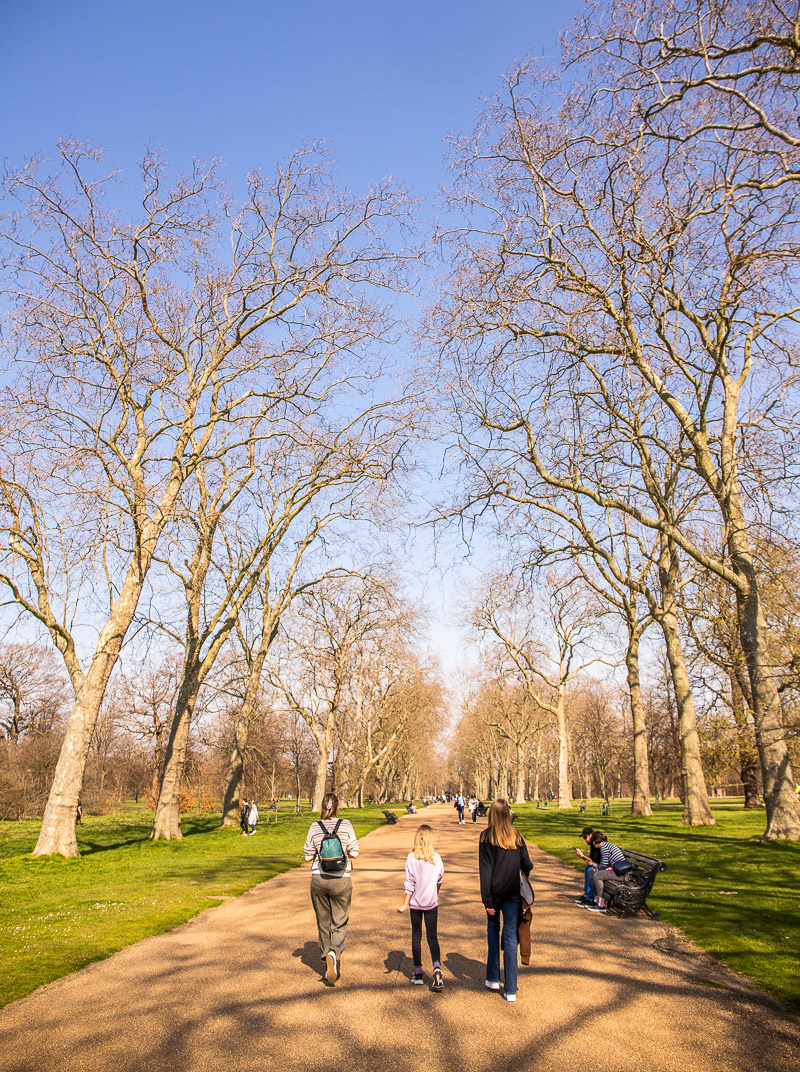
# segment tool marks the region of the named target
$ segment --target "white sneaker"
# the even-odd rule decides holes
[[[491,982],[487,980],[485,982],[486,989],[487,988],[494,991],[498,991],[502,988],[500,982]]]
[[[503,995],[504,999],[509,1002],[516,1002],[516,994],[509,994],[504,992]]]
[[[337,962],[336,954],[332,951],[329,951],[326,956],[326,964],[327,968],[326,973],[326,981],[332,984],[338,980],[340,974]]]

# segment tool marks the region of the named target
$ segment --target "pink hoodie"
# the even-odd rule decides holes
[[[438,887],[442,880],[444,873],[442,858],[435,852],[433,862],[417,859],[412,852],[408,854],[406,862],[404,890],[411,895],[409,904],[411,909],[428,910],[438,906]]]

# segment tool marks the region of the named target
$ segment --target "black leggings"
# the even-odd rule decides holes
[[[425,922],[426,936],[433,963],[440,963],[440,950],[437,931],[438,923],[438,907],[426,910],[422,910],[411,908],[410,912],[412,929],[412,957],[415,968],[421,968],[422,963],[421,952],[421,944],[423,917]]]

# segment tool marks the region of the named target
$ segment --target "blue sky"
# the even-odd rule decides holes
[[[513,60],[529,53],[556,56],[558,35],[579,3],[530,0],[396,2],[280,3],[263,0],[0,0],[0,155],[14,163],[37,152],[52,156],[58,138],[72,135],[106,147],[110,164],[127,171],[148,145],[163,147],[177,170],[185,169],[194,158],[222,157],[232,183],[256,166],[270,171],[276,161],[307,140],[325,139],[335,150],[341,179],[358,189],[387,174],[407,183],[431,212],[439,186],[447,179],[443,158],[446,135],[472,128],[484,98],[490,95]],[[433,610],[432,639],[447,669],[456,668],[462,648],[452,616],[463,564],[447,575],[426,570],[433,551],[426,537],[416,542],[420,589]]]
[[[472,126],[483,96],[490,94],[513,59],[529,52],[556,54],[558,33],[578,4],[537,0],[485,3],[474,0],[407,0],[403,2],[275,3],[270,0],[102,0],[0,0],[0,95],[2,156],[15,160],[34,152],[51,152],[57,137],[73,134],[107,147],[112,163],[125,168],[148,143],[164,147],[179,168],[195,157],[222,156],[234,177],[257,165],[267,168],[305,139],[325,139],[335,147],[343,177],[357,186],[388,174],[408,182],[420,197],[434,192],[444,176],[442,161],[444,136]]]

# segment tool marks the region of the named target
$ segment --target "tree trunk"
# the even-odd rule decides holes
[[[75,699],[50,790],[38,839],[33,852],[34,856],[56,854],[71,858],[78,855],[75,825],[77,805],[80,798],[89,748],[109,679],[119,656],[121,646],[134,615],[144,582],[145,569],[131,569],[126,578],[116,609],[102,630],[88,671],[75,689]]]
[[[759,789],[757,751],[747,717],[746,700],[735,668],[731,668],[729,672],[732,712],[736,728],[739,759],[740,775],[744,788],[744,808],[749,809],[756,809],[762,806]]]
[[[569,744],[566,720],[565,699],[566,687],[563,681],[559,683],[557,697],[557,725],[559,749],[558,766],[558,809],[572,809],[571,790],[569,775]]]
[[[199,688],[199,683],[194,673],[189,672],[184,678],[176,703],[176,708],[170,731],[159,795],[150,837],[154,839],[181,839],[180,801],[183,773],[185,766],[191,724]]]
[[[42,826],[34,851],[34,855],[60,854],[66,857],[76,857],[78,853],[75,826],[77,805],[82,790],[85,767],[92,734],[98,715],[108,679],[92,680],[91,669],[76,699],[60,754],[45,810]]]
[[[633,789],[631,811],[632,816],[648,816],[652,814],[650,802],[649,767],[645,713],[642,702],[639,672],[639,648],[640,634],[634,623],[629,623],[629,639],[626,655],[626,665],[633,729]]]
[[[796,840],[800,837],[800,805],[795,794],[794,777],[787,746],[780,698],[765,643],[766,627],[760,605],[757,579],[750,552],[742,532],[729,538],[732,565],[739,574],[747,579],[749,591],[746,595],[737,590],[737,606],[740,636],[750,678],[753,713],[757,746],[761,767],[768,826],[763,837]]]
[[[326,788],[328,772],[330,749],[330,738],[327,734],[322,738],[317,740],[318,747],[320,752],[314,786],[314,792],[311,807],[312,811],[320,811]]]
[[[516,784],[514,798],[515,803],[523,804],[526,802],[525,795],[525,773],[524,750],[523,746],[518,741],[516,744]]]
[[[683,787],[683,824],[693,826],[716,824],[709,805],[705,779],[702,767],[694,704],[680,637],[675,606],[675,589],[678,565],[677,553],[665,538],[659,568],[662,598],[662,611],[657,615],[664,637],[678,711],[678,729],[680,749],[681,775]]]
[[[223,813],[221,826],[236,826],[239,820],[244,763],[248,740],[250,720],[249,714],[245,714],[247,706],[247,694],[236,722],[234,742],[229,763],[223,802]],[[295,775],[298,800],[300,793],[300,785],[299,776]]]
[[[541,743],[541,732],[537,737],[534,777],[533,798],[537,803],[540,801],[540,771],[541,751],[542,741]]]

